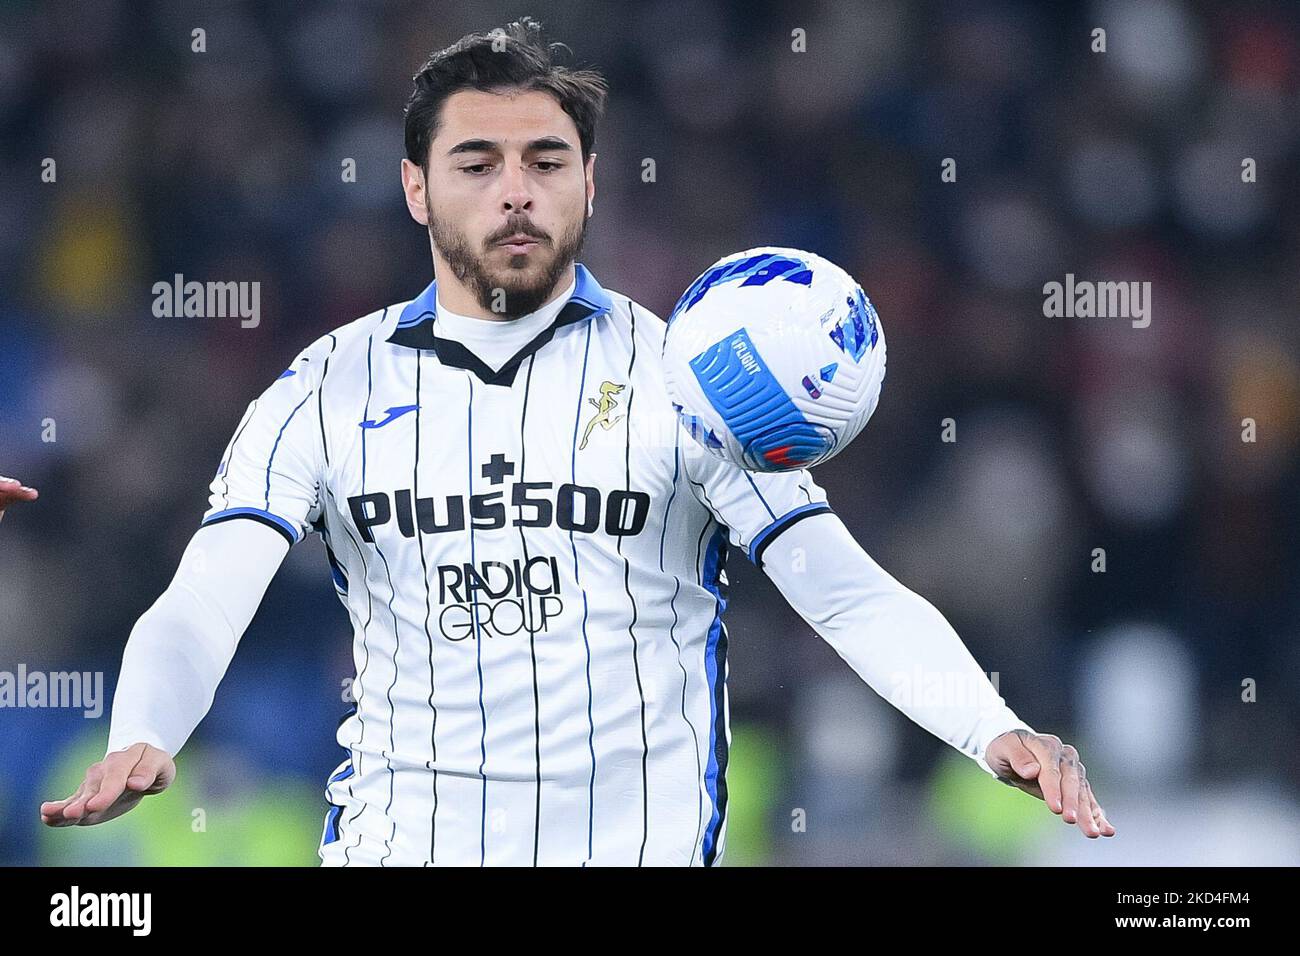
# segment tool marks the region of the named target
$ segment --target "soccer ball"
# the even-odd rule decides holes
[[[750,471],[783,471],[811,467],[837,454],[861,431],[877,405],[885,372],[885,340],[876,311],[856,281],[840,267],[812,253],[766,246],[726,256],[708,269],[687,289],[670,314],[663,355],[668,392],[679,417],[693,438],[713,453]]]

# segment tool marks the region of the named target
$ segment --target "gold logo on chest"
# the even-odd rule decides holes
[[[611,413],[620,402],[614,396],[622,392],[626,385],[605,381],[600,386],[600,399],[590,397],[586,400],[597,409],[596,413],[587,423],[579,449],[584,449],[595,426],[599,425],[607,431],[623,418],[622,414],[611,416]]]

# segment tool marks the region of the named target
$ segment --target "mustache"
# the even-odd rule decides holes
[[[489,245],[494,245],[510,237],[517,235],[524,235],[542,242],[550,242],[550,236],[538,229],[530,223],[515,226],[510,226],[492,235],[486,240]]]

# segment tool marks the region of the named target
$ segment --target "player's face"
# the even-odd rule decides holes
[[[460,90],[444,102],[437,134],[431,143],[423,205],[436,254],[482,309],[508,318],[530,313],[545,303],[580,252],[585,233],[588,202],[594,194],[594,153],[584,168],[576,126],[552,95],[538,91],[499,93]]]

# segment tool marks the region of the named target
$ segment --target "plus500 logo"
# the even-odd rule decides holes
[[[566,483],[553,491],[553,482],[517,482],[512,485],[508,506],[503,490],[470,496],[467,508],[464,495],[445,496],[440,514],[434,498],[415,498],[410,489],[353,496],[347,499],[353,521],[366,542],[374,543],[373,529],[395,521],[403,537],[414,538],[418,527],[419,533],[429,535],[465,530],[468,521],[473,530],[491,530],[506,527],[557,527],[566,531],[592,533],[602,528],[610,536],[633,536],[643,531],[650,509],[650,496],[645,492],[617,489],[604,496],[599,488]],[[514,512],[507,516],[507,506]]]

